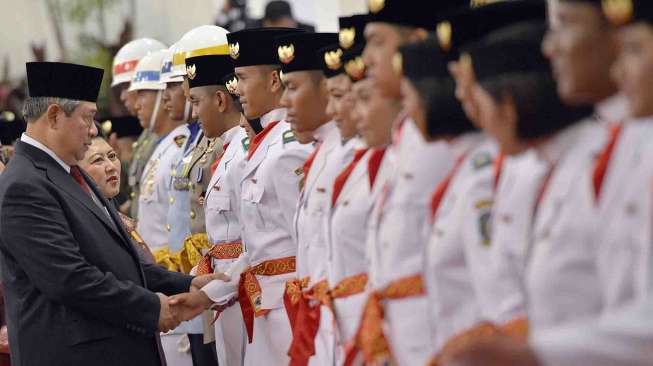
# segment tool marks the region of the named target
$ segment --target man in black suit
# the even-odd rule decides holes
[[[86,174],[77,167],[97,131],[94,124],[95,104],[103,73],[101,69],[71,64],[38,62],[26,64],[30,97],[26,102],[24,112],[27,122],[27,130],[16,145],[14,157],[0,177],[0,249],[12,362],[14,366],[76,365],[93,366],[161,365],[155,334],[177,327],[179,322],[175,309],[169,306],[167,296],[199,288],[210,279],[189,276],[142,263],[113,205],[109,204]]]

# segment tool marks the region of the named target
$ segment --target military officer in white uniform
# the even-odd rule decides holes
[[[150,159],[145,166],[141,179],[140,194],[139,198],[137,230],[154,253],[167,249],[168,242],[168,233],[165,227],[169,206],[168,198],[171,187],[170,171],[175,165],[175,158],[188,138],[188,131],[182,121],[171,120],[160,104],[162,92],[165,88],[165,83],[160,81],[161,64],[165,51],[159,51],[143,58],[138,65],[130,89],[139,91],[139,99],[137,105],[139,118],[151,118],[151,114],[155,115],[154,131],[161,137]],[[174,334],[172,333],[162,334],[161,340],[168,364],[189,365],[193,364],[190,355],[184,347],[183,342],[187,342],[181,334]]]

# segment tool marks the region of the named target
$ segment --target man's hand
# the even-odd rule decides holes
[[[527,346],[514,341],[506,337],[499,337],[474,343],[460,351],[444,356],[442,366],[539,366],[540,364],[532,350]]]
[[[194,318],[210,307],[213,303],[211,299],[202,291],[195,291],[195,292],[179,294],[170,298],[170,306],[175,309],[175,312],[180,320],[189,320]]]
[[[193,278],[191,284],[190,291],[193,292],[197,291],[202,288],[209,283],[214,280],[220,280],[226,282],[230,281],[230,277],[222,273],[214,273],[212,274],[200,275]]]
[[[160,332],[166,332],[176,328],[180,324],[181,320],[178,320],[178,315],[173,312],[177,309],[171,308],[169,304],[170,298],[163,294],[157,292],[160,302],[160,313],[159,317],[158,328]]]

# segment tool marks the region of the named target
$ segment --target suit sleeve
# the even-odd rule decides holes
[[[189,291],[190,286],[193,276],[188,275],[181,273],[170,271],[158,265],[152,264],[142,263],[142,267],[147,281],[147,286],[151,291],[163,293],[169,296]]]
[[[26,228],[14,230],[1,230],[0,235],[5,255],[10,255],[19,265],[33,284],[44,296],[52,301],[64,304],[90,317],[103,320],[116,326],[153,332],[157,330],[160,304],[156,294],[129,281],[121,281],[109,272],[103,272],[87,261],[80,251],[80,247],[73,235],[58,201],[42,187],[23,182],[10,185],[4,198],[0,212],[1,228]]]
[[[297,168],[302,168],[304,163],[310,154],[310,148],[299,145],[284,152],[276,162],[275,171],[279,173],[273,175],[273,183],[278,198],[279,204],[287,230],[294,236],[295,232],[293,222],[300,191],[299,185],[300,181],[304,176],[296,173]]]

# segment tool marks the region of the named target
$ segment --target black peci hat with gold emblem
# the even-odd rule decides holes
[[[280,63],[277,53],[277,49],[273,46],[275,38],[286,35],[305,33],[304,30],[292,28],[255,28],[253,29],[247,29],[227,34],[230,56],[233,61],[234,67],[265,65],[277,65]]]
[[[365,47],[365,43],[361,43],[343,52],[342,60],[344,69],[347,75],[352,80],[350,81],[355,82],[364,79],[366,76],[366,66],[362,58],[362,54]]]
[[[275,38],[274,48],[277,52],[278,61],[281,66],[282,72],[286,74],[295,71],[322,70],[323,61],[318,56],[318,50],[330,45],[338,43],[338,37],[336,33],[303,33],[299,34],[291,34]]]
[[[205,56],[199,56],[187,58],[185,59],[189,88],[193,88],[202,86],[217,85],[223,85],[225,77],[233,73],[233,64],[230,57],[226,55],[209,55]]]
[[[602,5],[603,11],[606,17],[613,25],[618,26],[626,25],[635,22],[642,21],[653,25],[653,1],[649,0],[603,0]]]
[[[317,56],[320,60],[322,65],[322,70],[326,78],[330,78],[344,73],[344,70],[342,60],[343,51],[338,44],[333,44],[322,48],[317,51]]]
[[[339,19],[339,41],[340,47],[344,50],[348,49],[357,44],[365,42],[364,31],[366,25],[370,18],[368,14],[359,14],[340,18]]]
[[[432,1],[424,0],[368,0],[369,17],[368,22],[376,22],[387,23],[400,26],[429,29],[439,20],[447,16],[453,9],[457,9],[468,2],[461,0],[442,0]]]

